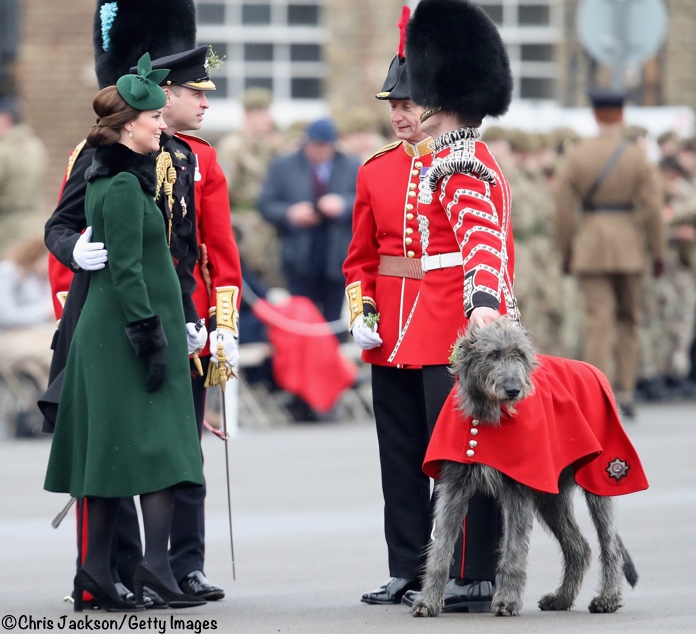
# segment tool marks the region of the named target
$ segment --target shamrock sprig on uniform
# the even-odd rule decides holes
[[[368,315],[365,315],[363,320],[365,325],[373,331],[375,326],[380,320],[380,313],[372,313]]]

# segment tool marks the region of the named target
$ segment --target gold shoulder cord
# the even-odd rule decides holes
[[[167,200],[169,207],[168,230],[168,244],[171,245],[172,217],[174,204],[173,191],[173,186],[177,179],[176,169],[173,166],[171,155],[163,148],[156,161],[156,185],[155,200],[158,200],[161,190],[167,196]]]
[[[67,167],[66,172],[66,182],[70,176],[75,163],[79,155],[86,144],[86,140],[83,140],[75,147],[69,158]]]
[[[365,158],[364,164],[368,163],[372,160],[393,149],[402,144],[402,140],[397,140],[382,147],[373,154],[366,159]]]
[[[69,157],[66,169],[65,181],[67,182],[71,175],[75,163],[86,144],[86,139],[77,144]],[[68,293],[67,291],[59,291],[55,294],[62,307],[64,307]],[[56,328],[61,323],[59,318]]]

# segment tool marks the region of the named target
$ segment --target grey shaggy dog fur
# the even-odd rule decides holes
[[[480,491],[497,498],[503,514],[503,529],[492,608],[495,616],[516,616],[521,612],[529,545],[534,515],[559,543],[564,560],[563,575],[559,588],[538,600],[539,609],[547,611],[568,610],[572,608],[591,560],[591,549],[575,520],[573,510],[573,493],[577,486],[571,466],[562,472],[559,482],[559,494],[542,493],[525,486],[486,465],[444,462],[437,485],[433,538],[429,544],[421,594],[412,607],[412,616],[436,616],[440,613],[454,546],[473,493]],[[499,425],[501,403],[509,408],[533,392],[531,373],[537,364],[534,348],[526,331],[510,320],[502,318],[483,327],[471,326],[466,335],[457,341],[452,370],[458,380],[458,396],[462,412],[486,425]],[[614,501],[612,497],[598,496],[583,490],[590,514],[598,535],[601,568],[599,590],[588,606],[590,612],[615,612],[622,604],[621,580],[623,575],[633,588],[639,577],[632,560],[616,530]]]

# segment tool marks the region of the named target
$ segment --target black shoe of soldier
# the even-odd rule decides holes
[[[636,417],[636,411],[634,403],[625,402],[618,404],[620,414],[624,420],[634,420]]]
[[[418,589],[420,586],[419,580],[415,579],[392,577],[384,584],[378,588],[362,595],[361,601],[368,604],[399,604],[403,596],[407,591]]]
[[[673,392],[662,377],[655,377],[650,379],[643,379],[639,381],[636,387],[636,399],[640,401],[659,402],[667,402],[673,399]]]
[[[215,601],[223,598],[225,595],[223,588],[210,583],[203,572],[199,570],[195,570],[188,574],[179,584],[182,591],[187,594],[190,594],[208,601]]]
[[[464,584],[454,579],[450,579],[445,588],[444,604],[442,611],[446,613],[457,612],[468,612],[473,613],[490,612],[494,588],[494,584],[489,581],[478,581]],[[420,592],[412,590],[404,594],[401,603],[411,608],[420,596]]]

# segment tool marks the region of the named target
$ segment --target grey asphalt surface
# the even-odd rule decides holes
[[[575,610],[562,613],[540,613],[536,599],[556,586],[561,571],[557,545],[535,524],[523,613],[517,618],[497,618],[489,614],[448,614],[435,619],[413,619],[405,606],[371,606],[360,603],[360,594],[381,584],[388,576],[382,529],[382,507],[376,438],[369,420],[260,429],[243,429],[230,442],[231,472],[236,565],[236,582],[232,575],[227,516],[223,443],[208,432],[203,440],[209,492],[207,507],[207,575],[227,590],[225,599],[196,609],[151,611],[125,615],[92,612],[76,615],[62,597],[71,591],[75,554],[75,518],[72,512],[56,531],[50,522],[68,498],[41,489],[51,441],[0,439],[0,480],[2,488],[0,515],[0,631],[59,631],[63,629],[95,630],[121,626],[120,630],[149,632],[208,631],[243,633],[325,633],[574,632],[696,632],[696,403],[664,405],[642,405],[637,420],[626,427],[641,456],[652,487],[646,491],[618,499],[620,532],[642,576],[635,590],[625,587],[625,606],[614,615],[591,615],[586,609],[597,583],[596,562],[584,582]],[[596,553],[596,539],[578,493],[577,515]]]

